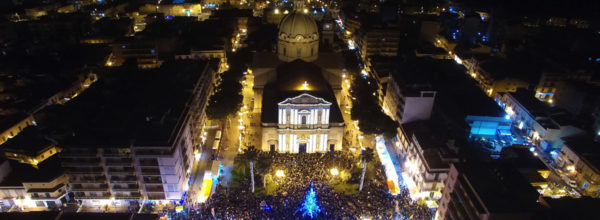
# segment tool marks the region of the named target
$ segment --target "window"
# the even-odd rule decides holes
[[[175,189],[174,185],[168,185],[168,191],[173,192],[175,191]]]
[[[287,55],[286,52],[286,48],[284,46],[283,50],[283,54],[284,56]]]
[[[300,57],[301,55],[301,48],[297,48],[297,57]]]
[[[302,116],[301,121],[302,124],[306,124],[306,116]]]
[[[311,56],[312,56],[314,52],[314,48],[311,48]]]

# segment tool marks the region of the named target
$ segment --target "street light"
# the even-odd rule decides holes
[[[330,172],[333,176],[337,176],[339,174],[339,170],[336,168],[332,168],[330,171]]]
[[[277,170],[275,175],[278,177],[284,177],[285,175],[283,170]]]

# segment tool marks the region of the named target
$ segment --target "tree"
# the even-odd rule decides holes
[[[361,180],[359,188],[359,191],[362,191],[363,186],[364,182],[365,175],[367,167],[367,164],[373,160],[374,158],[374,154],[373,149],[369,148],[368,148],[364,150],[361,155],[361,159],[363,163],[363,168],[361,176]]]
[[[356,77],[353,81],[351,93],[354,98],[351,113],[352,120],[359,120],[359,127],[360,131],[366,134],[382,134],[387,138],[391,138],[395,136],[397,132],[398,123],[384,113],[376,97],[378,97],[378,92],[377,83],[374,79],[369,77],[365,78],[361,77]]]
[[[235,113],[240,109],[242,105],[243,97],[241,93],[243,87],[235,77],[232,79],[225,79],[219,84],[215,90],[214,94],[210,97],[208,106],[206,110],[207,116],[212,119],[220,119],[224,118],[229,115]],[[222,74],[228,74],[226,71]]]
[[[250,166],[251,178],[251,192],[254,193],[255,191],[254,171],[254,162],[258,157],[258,150],[253,146],[249,146],[248,148],[244,150],[243,155],[244,158],[249,161]]]
[[[314,191],[313,182],[311,182],[310,188],[307,194],[306,194],[304,202],[301,204],[301,208],[297,211],[302,211],[302,217],[306,217],[307,214],[311,219],[317,217],[318,213],[322,211],[321,210],[318,204],[317,198],[316,196],[316,192]]]

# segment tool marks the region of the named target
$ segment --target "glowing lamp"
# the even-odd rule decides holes
[[[338,175],[339,174],[339,170],[336,168],[332,168],[330,171],[330,173],[334,176]]]
[[[275,175],[278,177],[284,177],[285,175],[283,170],[277,170]]]

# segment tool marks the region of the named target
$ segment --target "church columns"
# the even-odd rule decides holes
[[[325,133],[326,134],[321,134],[320,141],[320,146],[319,144],[320,148],[319,151],[322,152],[326,152],[327,150],[327,136],[329,136]]]
[[[284,115],[283,112],[284,110],[280,108],[279,110],[278,108],[278,124],[284,124],[282,119]]]
[[[289,152],[292,153],[298,153],[299,151],[299,143],[297,139],[297,135],[295,134],[290,134],[290,139]]]
[[[278,145],[279,145],[278,147],[278,151],[281,152],[285,152],[286,150],[286,144],[287,146],[286,138],[287,134],[279,134]]]

